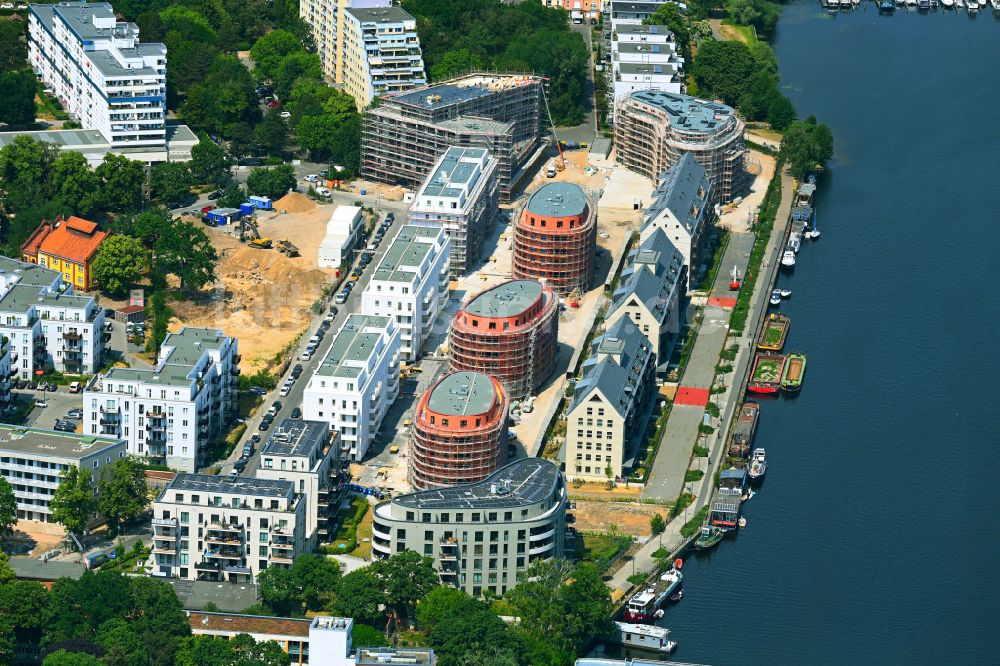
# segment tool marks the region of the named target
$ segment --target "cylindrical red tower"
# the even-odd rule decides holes
[[[451,370],[456,371],[472,371],[485,373],[500,380],[512,400],[520,400],[535,392],[554,370],[557,352],[558,316],[557,299],[551,289],[537,282],[524,280],[512,280],[480,293],[460,309],[454,320],[450,337]]]
[[[502,384],[494,378],[479,372],[455,372],[441,377],[422,397],[416,409],[409,467],[410,484],[420,489],[478,482],[493,473],[504,459],[507,439],[508,399]]]
[[[520,215],[514,230],[513,273],[515,278],[545,281],[556,292],[565,295],[577,290],[581,293],[586,292],[590,283],[596,244],[596,214],[587,196],[579,186],[573,183],[557,182],[543,185],[529,199]]]

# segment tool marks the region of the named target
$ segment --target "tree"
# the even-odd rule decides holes
[[[0,617],[7,618],[10,622],[10,630],[14,635],[17,643],[38,644],[41,638],[43,616],[47,603],[47,590],[36,582],[20,580],[13,580],[9,582],[0,582]]]
[[[246,183],[247,191],[256,195],[268,197],[275,200],[284,196],[288,191],[296,186],[296,181],[293,169],[290,165],[281,165],[273,168],[261,168],[255,169],[248,175]]]
[[[280,99],[286,99],[290,94],[295,81],[302,77],[314,79],[322,79],[322,67],[318,56],[300,51],[288,55],[280,60],[271,78],[276,96]]]
[[[177,5],[173,5],[160,12],[159,17],[168,43],[175,42],[181,39],[199,42],[205,45],[213,45],[217,43],[217,34],[207,19],[197,11],[191,8]]]
[[[484,64],[478,54],[472,52],[467,48],[457,48],[445,52],[442,58],[430,70],[431,80],[440,81],[483,68]]]
[[[832,134],[826,125],[817,123],[815,117],[811,116],[805,120],[791,123],[784,133],[781,144],[780,153],[788,162],[792,175],[798,178],[802,178],[810,171],[820,166],[833,156],[833,143]]]
[[[4,478],[0,478],[0,543],[5,542],[13,533],[18,521],[17,514],[17,505],[12,485]]]
[[[433,567],[433,560],[414,551],[406,550],[395,554],[388,559],[375,561],[369,567],[376,578],[383,593],[385,604],[396,609],[405,615],[411,613],[418,600],[422,599],[439,584],[438,576]]]
[[[280,117],[280,112],[275,109],[270,109],[264,116],[262,120],[254,129],[254,142],[261,147],[269,154],[277,154],[283,151],[288,141],[289,130],[285,119]]]
[[[154,207],[134,215],[123,215],[116,218],[113,225],[113,229],[116,233],[130,236],[137,239],[147,248],[153,247],[166,230],[172,225],[172,220],[168,211],[161,207]]]
[[[100,179],[95,172],[91,170],[83,154],[75,151],[67,151],[60,154],[52,164],[51,179],[54,196],[64,202],[78,215],[87,218],[97,215],[104,205],[104,198],[101,189],[102,185]]]
[[[429,643],[438,655],[440,666],[465,666],[472,655],[493,655],[505,660],[501,663],[517,663],[514,655],[522,653],[518,640],[512,636],[505,624],[486,604],[470,597],[462,591],[453,588],[437,587],[423,599],[417,609],[417,617],[420,628],[427,634]]]
[[[275,76],[283,58],[293,53],[300,53],[304,52],[302,44],[298,37],[287,30],[276,29],[258,39],[250,50],[250,56],[255,64],[255,71],[262,79],[271,80]]]
[[[680,49],[687,59],[690,55],[690,45],[691,37],[687,17],[675,3],[665,3],[659,7],[653,15],[642,21],[646,25],[666,25],[673,34]]]
[[[32,124],[35,118],[35,95],[37,83],[32,70],[24,69],[0,72],[0,87],[3,91],[3,95],[0,95],[0,123],[6,123],[12,126],[20,126]]]
[[[203,230],[188,222],[178,222],[166,228],[156,243],[154,250],[155,259],[154,263],[157,270],[174,275],[179,279],[181,288],[200,289],[216,279],[215,268],[218,258],[215,248]]]
[[[138,209],[142,201],[142,192],[145,179],[145,168],[142,163],[130,160],[122,156],[108,153],[104,158],[102,163],[94,170],[102,185],[103,205],[105,210],[120,212]]]
[[[176,207],[182,204],[190,197],[192,182],[190,169],[186,163],[176,162],[160,162],[151,167],[151,194],[153,198],[171,207]]]
[[[657,512],[651,517],[650,522],[651,533],[655,536],[661,534],[665,528],[665,521],[662,515]]]
[[[382,631],[374,627],[356,622],[352,624],[352,642],[355,647],[368,646],[377,646],[385,643],[385,636]]]
[[[247,634],[239,634],[231,640],[213,636],[192,636],[184,641],[176,655],[176,666],[288,666],[291,658],[273,641],[258,642]]]
[[[143,639],[124,619],[117,618],[105,622],[99,629],[96,641],[103,649],[104,653],[102,660],[103,666],[148,666],[149,658]]]
[[[238,208],[240,204],[247,201],[247,194],[244,188],[236,183],[225,188],[222,195],[217,201],[218,207]]]
[[[79,536],[84,533],[97,508],[94,498],[91,472],[84,468],[70,466],[63,470],[62,478],[54,493],[50,502],[52,517],[55,522],[62,524],[69,533]]]
[[[12,142],[0,148],[0,179],[4,184],[7,206],[22,211],[52,197],[49,189],[51,168],[59,153],[59,149],[53,144],[36,140],[26,135],[16,136]]]
[[[25,66],[28,56],[27,41],[23,37],[26,33],[26,22],[20,21],[2,21],[0,25],[0,71],[10,71]]]
[[[784,131],[795,119],[795,110],[793,104],[786,95],[780,94],[772,99],[767,112],[767,118],[773,130]]]
[[[108,476],[101,481],[98,502],[100,512],[117,526],[119,532],[121,524],[137,517],[144,511],[149,501],[149,490],[146,484],[143,468],[132,458],[124,458],[115,461]],[[126,237],[118,237],[127,239],[141,251],[143,249],[136,240]]]
[[[91,654],[79,652],[69,652],[65,650],[59,650],[48,655],[43,662],[43,666],[103,666],[101,660]]]
[[[337,586],[334,607],[336,613],[366,623],[375,623],[382,619],[379,607],[383,600],[380,583],[370,570],[370,566],[345,574],[340,580]]]
[[[780,9],[777,4],[769,0],[728,0],[726,7],[727,13],[732,20],[740,24],[753,26],[757,31],[766,35],[772,34],[780,16]]]
[[[232,176],[232,162],[221,147],[217,145],[206,135],[202,133],[199,143],[192,148],[192,158],[189,164],[193,180],[197,183],[206,183],[221,187],[228,183]]]
[[[694,75],[700,91],[704,94],[717,97],[729,104],[735,105],[745,94],[750,80],[754,74],[756,65],[748,47],[741,42],[708,40],[700,45],[694,65]]]
[[[149,262],[149,252],[138,239],[123,235],[112,235],[103,242],[99,248],[92,266],[92,276],[104,292],[113,296],[125,296],[133,283],[138,281],[148,268]],[[102,507],[102,512],[111,517]]]

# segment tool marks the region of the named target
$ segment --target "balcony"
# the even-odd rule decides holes
[[[554,526],[548,526],[550,527],[540,529],[546,530],[541,532],[535,533],[534,528],[529,537],[529,541],[534,542],[539,541],[550,538],[554,535],[555,531]]]
[[[214,562],[207,562],[203,561],[195,564],[195,569],[199,571],[221,572],[221,564]]]
[[[529,549],[529,555],[533,556],[542,554],[547,552],[553,550],[554,546],[553,542],[550,540],[540,544]]]
[[[379,557],[388,557],[392,554],[388,544],[382,544],[373,538],[372,543],[373,551],[380,554]]]
[[[177,545],[174,543],[160,545],[159,538],[155,538],[151,552],[154,554],[176,554],[177,550]]]
[[[73,340],[77,341],[82,340],[82,334],[75,329],[69,329],[62,334],[62,338],[65,340]]]
[[[225,523],[211,522],[206,525],[208,530],[232,532],[242,532],[243,528],[241,524],[235,523]]]
[[[145,412],[145,417],[152,419],[161,419],[166,418],[166,414],[162,412],[149,410]]]
[[[244,557],[242,550],[227,549],[223,550],[215,550],[217,551],[206,550],[203,557],[223,560],[242,560]]]
[[[120,413],[120,407],[116,406],[110,406],[102,405],[99,409],[100,413],[111,414],[116,414]]]

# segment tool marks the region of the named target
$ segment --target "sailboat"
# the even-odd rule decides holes
[[[803,236],[810,239],[815,239],[820,236],[820,232],[817,227],[815,211],[812,218],[812,229],[807,229],[803,232]]]

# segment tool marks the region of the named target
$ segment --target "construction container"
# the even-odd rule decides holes
[[[254,213],[256,209],[253,203],[249,202],[244,203],[240,204],[240,210],[243,215],[250,215]]]
[[[217,208],[205,214],[205,217],[215,225],[227,225],[240,220],[244,214],[241,209],[231,208]]]
[[[263,210],[271,210],[273,207],[273,203],[271,199],[267,197],[255,196],[250,196],[249,201],[256,209]]]

